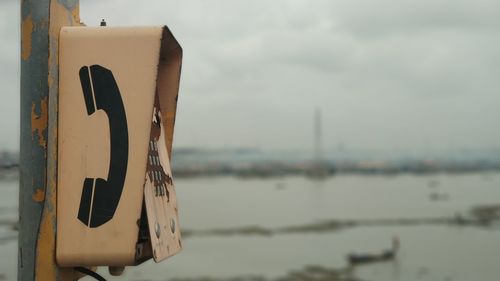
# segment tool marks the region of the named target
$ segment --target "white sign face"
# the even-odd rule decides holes
[[[138,223],[144,220],[142,212],[144,201],[145,176],[150,165],[148,161],[150,151],[149,146],[152,129],[151,117],[155,110],[164,112],[169,118],[160,121],[159,127],[168,133],[156,141],[164,152],[162,162],[171,180],[169,157],[171,149],[180,71],[181,55],[180,47],[166,27],[66,27],[61,30],[60,39],[59,69],[58,150],[57,225],[57,263],[62,266],[86,265],[90,266],[107,265],[117,266],[132,265],[151,257],[154,249],[145,250],[149,242],[140,238],[138,232],[149,229]],[[175,203],[175,208],[165,208],[166,215],[160,218],[167,220],[174,216],[177,224],[177,208]],[[171,185],[173,198],[167,202],[177,202]],[[151,237],[156,237],[156,233],[150,233]]]
[[[152,121],[146,175],[146,182],[144,187],[145,201],[154,260],[158,262],[166,258],[175,254],[181,250],[181,243],[178,219],[177,203],[165,138],[165,131],[162,125],[162,115],[159,107],[159,103],[155,102]]]

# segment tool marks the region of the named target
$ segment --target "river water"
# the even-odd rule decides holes
[[[426,223],[413,225],[367,225],[322,232],[284,233],[270,236],[248,235],[216,236],[196,236],[186,237],[183,242],[184,249],[180,254],[160,264],[149,262],[134,268],[127,268],[125,276],[118,278],[108,276],[109,280],[168,280],[174,278],[186,278],[211,277],[215,279],[257,275],[267,278],[276,278],[309,265],[316,265],[339,270],[348,267],[345,258],[350,252],[376,253],[389,247],[392,237],[397,236],[402,244],[395,261],[358,266],[350,270],[353,277],[363,280],[383,281],[400,280],[469,280],[497,281],[500,277],[500,228]],[[193,232],[209,229],[234,229],[251,226],[273,229],[290,226],[298,226],[326,220],[359,220],[400,219],[466,216],[473,206],[500,204],[500,173],[379,176],[341,175],[319,182],[300,177],[241,180],[233,177],[222,177],[179,179],[175,182],[178,196],[181,228]],[[16,280],[16,232],[7,224],[0,224],[0,279]],[[0,221],[16,220],[17,214],[17,181],[2,181],[0,185],[3,194],[0,198]],[[433,200],[432,194],[441,195]],[[105,274],[105,269],[100,269],[100,273]]]

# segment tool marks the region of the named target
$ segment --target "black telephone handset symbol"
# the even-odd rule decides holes
[[[129,150],[127,121],[124,107],[120,92],[113,75],[111,71],[99,65],[93,65],[89,67],[85,66],[81,67],[79,73],[83,94],[88,115],[92,115],[96,110],[103,110],[107,115],[109,123],[110,137],[110,159],[107,179],[97,178],[86,178],[83,183],[83,188],[78,215],[78,219],[87,226],[91,228],[99,227],[113,218],[121,196],[125,179],[128,162],[128,156]]]

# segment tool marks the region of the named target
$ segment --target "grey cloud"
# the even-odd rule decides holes
[[[81,0],[82,20],[89,25],[97,25],[103,17],[112,25],[167,24],[184,47],[183,70],[175,141],[178,146],[261,146],[265,148],[308,148],[312,140],[311,127],[314,107],[323,107],[325,125],[325,143],[328,148],[342,141],[349,147],[390,149],[394,148],[411,149],[426,147],[447,147],[452,143],[458,147],[498,147],[500,136],[490,125],[500,114],[497,109],[500,104],[498,75],[500,71],[500,38],[500,2],[494,1],[369,0],[223,1],[181,1]],[[12,22],[18,22],[16,6],[2,2],[0,8],[0,31],[9,42],[0,53],[2,65],[0,83],[7,85],[11,104],[17,104],[17,80],[14,84],[18,59],[18,32]],[[18,112],[2,104],[1,113],[17,116]],[[10,135],[17,132],[17,123],[4,123]],[[1,136],[0,144],[7,142],[8,136]]]
[[[336,1],[335,15],[339,18],[339,28],[343,30],[349,30],[355,34],[362,36],[387,35],[394,33],[402,33],[427,32],[445,29],[458,30],[468,30],[472,29],[479,30],[491,29],[495,30],[500,22],[500,3],[491,0],[479,1],[472,1],[468,0],[458,1],[449,0],[437,1],[428,0],[414,1],[380,0],[380,1],[361,0],[359,1]]]

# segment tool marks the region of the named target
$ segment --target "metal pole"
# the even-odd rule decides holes
[[[57,127],[58,60],[58,39],[60,26],[79,25],[79,0],[21,0],[21,100],[20,172],[19,207],[19,229],[18,280],[28,281],[37,280],[76,280],[78,276],[72,269],[62,269],[57,266],[55,260],[56,214],[56,195]]]

